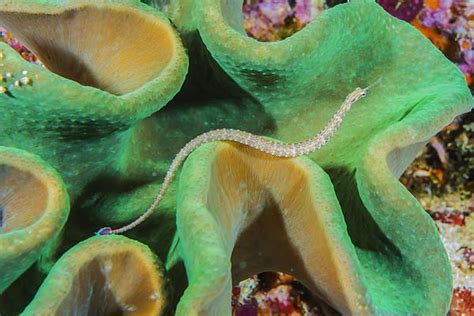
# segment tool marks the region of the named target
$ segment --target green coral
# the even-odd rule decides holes
[[[133,220],[149,206],[173,157],[186,142],[202,132],[221,127],[236,128],[288,142],[304,140],[316,134],[334,113],[347,94],[357,87],[365,87],[381,79],[380,83],[371,88],[367,97],[355,105],[334,138],[324,147],[309,157],[294,160],[305,161],[305,177],[319,180],[310,182],[311,198],[325,197],[328,207],[315,207],[315,215],[335,220],[334,228],[323,235],[333,247],[323,253],[346,257],[346,265],[355,271],[330,286],[347,288],[346,297],[361,295],[360,300],[333,307],[342,311],[355,313],[359,306],[369,314],[445,314],[450,304],[451,280],[448,260],[434,225],[413,196],[396,180],[428,139],[456,116],[471,109],[473,102],[461,73],[416,30],[390,16],[371,0],[359,0],[337,6],[323,13],[301,31],[280,42],[261,43],[244,35],[240,1],[180,0],[156,4],[175,24],[190,57],[189,72],[181,89],[188,63],[183,50],[177,58],[175,67],[135,90],[119,96],[66,79],[24,62],[7,47],[5,64],[16,73],[26,70],[39,76],[31,85],[0,96],[0,105],[6,108],[0,127],[0,144],[17,147],[39,154],[60,171],[73,197],[73,211],[66,227],[62,251],[102,226],[117,226]],[[230,226],[212,216],[211,204],[202,203],[212,196],[224,200],[230,195],[218,190],[218,184],[208,182],[217,163],[212,157],[219,157],[217,145],[209,145],[193,153],[150,222],[130,232],[130,236],[146,243],[164,260],[168,254],[168,267],[178,300],[184,287],[189,286],[178,306],[178,314],[228,313],[230,306],[230,284],[238,280],[234,271],[239,262],[232,262],[232,252],[244,225],[255,223],[246,208],[234,209],[243,220]],[[99,3],[86,1],[79,5],[54,3],[57,10],[95,6],[106,12],[116,5],[162,20],[164,15],[135,1],[103,1]],[[52,6],[48,1],[22,0],[23,7],[11,1],[0,7],[0,24],[8,20],[8,11],[29,11],[27,4],[35,3],[42,13]],[[331,303],[345,300],[324,289],[319,293]],[[91,32],[109,33],[105,19]],[[286,240],[301,253],[305,251],[291,235]],[[272,181],[267,187],[283,186],[285,181]],[[189,282],[179,264],[180,258],[184,260]],[[235,154],[250,155],[238,146]],[[214,282],[209,276],[221,276],[219,285]],[[337,270],[345,265],[336,261],[332,267]]]
[[[2,293],[41,256],[42,252],[46,251],[58,236],[61,229],[65,222],[69,212],[69,198],[64,185],[58,173],[42,159],[35,155],[17,149],[0,146],[0,240],[0,293]]]
[[[60,258],[48,275],[33,301],[22,314],[35,316],[56,314],[68,315],[72,314],[85,315],[106,315],[128,313],[139,315],[156,315],[163,314],[166,310],[168,298],[168,286],[163,267],[147,246],[122,236],[109,236],[105,237],[92,237],[80,243],[72,248]]]
[[[21,148],[38,154],[60,171],[73,196],[77,197],[88,183],[101,176],[116,176],[126,167],[132,130],[137,123],[160,109],[178,92],[187,71],[187,58],[176,34],[162,13],[133,1],[83,1],[66,5],[53,2],[23,0],[3,3],[0,21],[6,27],[38,56],[53,72],[40,66],[29,64],[4,43],[0,43],[4,55],[2,71],[14,77],[5,83],[10,91],[0,96],[3,107],[0,129],[0,141],[2,145]],[[148,40],[157,38],[145,32],[151,33],[160,31],[173,38],[176,45],[166,48],[173,55],[170,61],[160,69],[142,78],[147,66],[139,63],[144,57],[141,51],[147,43],[142,43],[135,33],[123,31],[128,22],[137,22],[129,17],[162,24],[154,28],[146,26],[137,29],[144,31],[142,36]],[[17,87],[12,83],[25,76],[31,80],[31,84]],[[119,74],[125,68],[135,68],[138,72],[124,78]],[[104,20],[90,23],[90,16],[81,16],[78,12],[88,10],[92,11],[84,13]],[[31,13],[43,13],[56,13],[49,18],[38,18]],[[128,82],[145,80],[141,85],[133,84],[131,91]],[[106,39],[118,41],[114,46],[107,45]],[[62,26],[51,31],[52,22]],[[24,23],[36,24],[35,28],[24,27]],[[132,46],[133,55],[126,51],[127,45]],[[67,21],[68,15],[75,16],[74,22]],[[13,15],[10,11],[21,11],[23,15]],[[156,51],[154,58],[158,59],[161,55]],[[101,28],[107,28],[107,32],[101,32]],[[125,51],[117,54],[118,49]],[[108,63],[112,58],[116,61]]]

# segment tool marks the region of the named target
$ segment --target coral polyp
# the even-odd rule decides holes
[[[325,10],[297,32],[278,42],[260,42],[246,34],[241,1],[205,0],[148,1],[150,5],[134,0],[0,0],[0,24],[36,56],[41,65],[30,63],[5,43],[0,43],[3,58],[0,69],[4,91],[0,94],[0,144],[40,156],[71,195],[69,220],[52,223],[55,234],[43,236],[47,247],[37,246],[26,267],[8,273],[0,303],[0,313],[40,315],[54,310],[68,313],[212,315],[230,315],[232,286],[256,273],[276,270],[294,275],[334,312],[362,315],[446,315],[451,298],[452,280],[449,260],[435,226],[416,199],[397,180],[428,140],[458,115],[470,110],[474,104],[463,74],[412,26],[389,15],[372,0],[355,0]],[[141,216],[159,191],[175,156],[191,140],[210,131],[234,131],[283,144],[298,143],[318,135],[354,88],[365,87],[378,82],[348,113],[330,140],[318,150],[279,158],[246,145],[217,139],[188,153],[175,168],[176,176],[149,220],[122,236],[89,236],[102,226],[121,227]],[[41,209],[41,199],[29,199],[35,183],[34,172],[18,195],[35,210]],[[0,187],[2,194],[21,178],[20,172]],[[1,223],[7,228],[13,207],[8,204]],[[39,257],[38,263],[23,273]]]

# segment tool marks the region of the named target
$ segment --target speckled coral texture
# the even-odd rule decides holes
[[[318,260],[304,261],[305,267],[316,266],[338,274],[327,284],[310,275],[319,295],[340,312],[358,314],[416,314],[445,315],[449,306],[452,283],[448,259],[435,227],[416,200],[397,180],[427,140],[455,117],[472,108],[472,99],[461,72],[411,26],[390,16],[373,1],[357,0],[325,11],[301,31],[280,42],[263,43],[247,37],[243,29],[240,1],[182,0],[157,5],[174,24],[189,57],[189,68],[183,85],[174,75],[165,76],[121,97],[119,106],[107,101],[117,98],[104,91],[83,86],[22,62],[6,48],[8,62],[17,72],[26,67],[46,78],[19,92],[17,98],[0,95],[0,105],[26,119],[38,118],[26,124],[6,124],[0,126],[0,141],[14,147],[11,139],[22,139],[18,144],[40,154],[62,173],[68,186],[82,188],[74,195],[71,215],[65,229],[60,251],[85,238],[97,227],[127,223],[145,210],[156,192],[173,157],[184,144],[198,134],[219,127],[237,128],[288,142],[305,140],[319,132],[347,95],[357,87],[365,87],[380,80],[363,100],[356,104],[335,136],[324,148],[308,157],[295,159],[294,165],[304,162],[303,174],[310,180],[296,182],[311,193],[288,195],[289,203],[279,202],[277,192],[290,192],[291,173],[278,170],[294,164],[286,162],[269,166],[256,162],[270,158],[237,146],[227,153],[228,170],[232,170],[244,187],[256,181],[273,202],[263,198],[260,209],[273,211],[287,223],[298,223],[297,197],[314,204],[313,218],[333,219],[338,223],[321,233],[329,246],[320,255],[340,258],[324,265]],[[247,207],[245,197],[231,209],[226,201],[236,195],[221,189],[237,187],[232,177],[222,177],[219,184],[215,177],[224,144],[205,146],[192,154],[152,219],[129,233],[131,237],[148,244],[166,264],[176,291],[177,315],[221,315],[230,313],[231,287],[243,277],[235,272],[241,262],[232,258],[235,249],[245,238],[245,229],[258,222],[258,211]],[[269,221],[265,229],[271,234],[284,236],[283,240],[295,250],[287,258],[306,253],[318,241],[297,233],[297,229]],[[75,117],[89,117],[91,113],[100,113],[100,121],[121,123],[98,125],[114,127],[88,138]],[[241,161],[273,170],[277,177],[259,177],[260,171],[242,167]],[[49,120],[58,121],[70,138],[47,132]],[[128,1],[128,5],[141,12],[163,19],[154,9]],[[163,81],[174,87],[155,98],[153,93]],[[176,59],[183,78],[188,65],[183,49],[182,57]],[[91,32],[107,32],[108,25],[97,22]],[[98,5],[104,10],[123,1],[107,1]],[[245,257],[258,256],[258,249],[246,248]],[[230,209],[239,221],[222,220]],[[271,258],[261,264],[260,269],[272,268]],[[126,110],[142,103],[146,111]],[[62,90],[52,92],[52,79]],[[19,281],[5,297],[21,287]],[[9,137],[23,133],[36,137]],[[321,195],[329,204],[318,205]],[[73,101],[81,106],[62,106]],[[352,273],[342,273],[345,264]],[[38,0],[38,8],[48,5]],[[96,170],[86,177],[80,176],[92,170]],[[329,287],[343,290],[330,292]],[[59,156],[50,156],[56,150]]]

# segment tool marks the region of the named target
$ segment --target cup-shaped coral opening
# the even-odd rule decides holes
[[[0,23],[38,57],[42,64],[52,72],[86,86],[94,87],[115,95],[121,95],[134,91],[158,76],[172,60],[176,45],[176,38],[169,24],[153,15],[146,14],[134,8],[118,6],[99,6],[88,5],[79,7],[64,9],[60,11],[39,8],[36,13],[34,7],[27,12],[0,11]]]
[[[5,164],[0,161],[0,234],[7,233],[13,230],[23,229],[31,225],[35,222],[42,216],[46,209],[48,200],[48,191],[47,186],[30,172],[11,165]]]
[[[67,315],[158,315],[163,312],[166,302],[164,290],[165,282],[162,272],[157,269],[155,258],[147,247],[139,243],[120,236],[112,236],[110,237],[95,237],[78,244],[64,255],[53,268],[35,298],[25,311],[26,315],[60,314]]]
[[[158,303],[158,294],[153,286],[152,282],[146,281],[150,276],[148,272],[149,268],[143,263],[142,259],[133,253],[125,251],[103,256],[98,256],[87,262],[82,265],[72,281],[72,285],[67,294],[62,299],[58,311],[70,311],[66,314],[93,315],[144,315],[155,310]]]
[[[55,239],[65,223],[69,210],[69,200],[64,183],[56,171],[39,157],[19,149],[0,146],[0,272],[0,294],[38,259],[46,245]]]
[[[200,183],[194,183],[193,187],[182,186],[180,194],[187,195],[189,199],[178,206],[178,225],[181,238],[187,249],[195,248],[205,252],[204,246],[198,245],[199,239],[186,241],[186,234],[191,234],[187,229],[193,230],[197,228],[187,226],[180,214],[187,213],[195,226],[215,227],[215,231],[206,230],[222,242],[223,254],[230,254],[231,270],[225,274],[215,273],[219,277],[231,273],[233,285],[256,274],[267,271],[278,271],[293,275],[317,297],[340,312],[345,313],[355,310],[355,304],[365,304],[358,301],[365,293],[357,276],[357,264],[350,251],[352,245],[344,227],[344,219],[335,202],[336,198],[328,177],[309,159],[286,159],[273,157],[241,145],[222,143],[213,148],[208,146],[210,157],[191,157],[182,173],[183,178],[192,177],[186,168],[192,168],[192,159],[209,160],[209,171],[199,163],[199,168],[204,173],[202,186],[206,187],[204,198]],[[227,269],[226,261],[216,268]],[[190,215],[192,208],[196,209],[196,215]],[[207,240],[212,236],[202,236]],[[212,218],[207,223],[205,218]],[[193,197],[193,193],[201,195]],[[218,280],[210,281],[217,284]]]
[[[243,154],[230,147],[219,151],[218,158],[214,160],[210,183],[212,187],[209,191],[208,206],[219,218],[226,231],[233,231],[238,220],[233,216],[241,216],[240,211],[244,210],[246,217],[243,224],[239,229],[232,256],[232,271],[236,282],[258,273],[270,270],[293,274],[316,295],[328,299],[332,290],[325,289],[323,284],[331,280],[323,280],[323,276],[318,272],[311,273],[308,269],[310,257],[321,262],[320,255],[331,253],[324,231],[315,209],[315,202],[305,170],[291,160],[285,159],[274,159],[242,148]],[[338,274],[336,267],[327,262],[324,268],[326,276]],[[343,292],[339,284],[333,284],[339,293]],[[259,156],[261,160],[257,163],[251,160]]]

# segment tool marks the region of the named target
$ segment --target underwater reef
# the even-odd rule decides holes
[[[452,295],[452,269],[435,225],[416,198],[398,180],[427,142],[458,115],[470,111],[474,103],[463,73],[414,27],[393,17],[372,0],[356,0],[327,9],[296,33],[278,42],[262,42],[248,36],[244,26],[241,1],[191,0],[160,1],[112,0],[1,0],[0,24],[34,54],[34,60],[0,41],[0,213],[0,315],[95,315],[118,314],[145,315],[231,315],[232,286],[260,272],[277,271],[293,275],[327,306],[327,314],[382,315],[447,315]],[[303,141],[317,135],[352,90],[370,86],[366,97],[355,104],[332,139],[317,152],[296,158],[279,158],[235,142],[223,141],[202,145],[190,155],[150,220],[121,236],[92,236],[100,227],[125,225],[140,216],[151,204],[175,155],[191,138],[217,128],[239,129],[287,143]]]
[[[448,315],[469,315],[474,312],[474,228],[474,202],[472,198],[474,190],[474,137],[473,133],[474,111],[459,116],[429,141],[400,179],[405,186],[417,199],[436,224],[451,263],[454,290]],[[474,41],[473,23],[474,3],[464,0],[410,0],[406,1],[388,0],[376,0],[391,15],[410,23],[418,29],[450,60],[457,65],[464,74],[472,93],[474,89],[472,78],[474,71],[474,56],[472,48]],[[320,316],[325,314],[325,306],[291,275],[265,271],[243,281],[234,287],[232,303],[234,316],[279,314]],[[324,11],[347,1],[301,0],[246,0],[243,7],[244,27],[248,35],[262,41],[276,41],[290,36]]]

